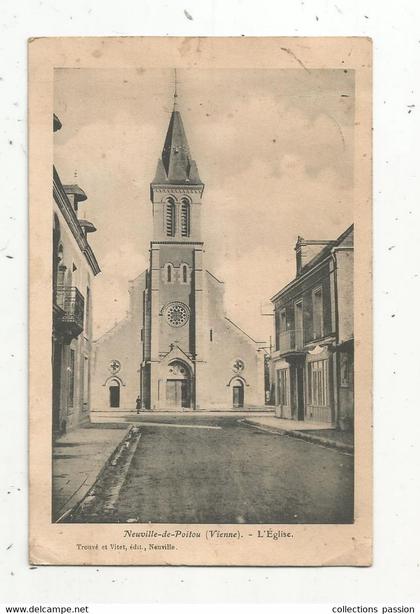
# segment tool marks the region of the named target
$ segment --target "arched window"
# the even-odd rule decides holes
[[[183,283],[187,283],[188,279],[188,269],[186,264],[182,265],[182,279]]]
[[[166,203],[166,235],[171,237],[175,236],[175,203],[173,199],[169,198]]]
[[[166,279],[168,283],[172,282],[173,277],[173,273],[172,268],[173,268],[171,264],[167,264],[166,271]]]
[[[181,202],[181,236],[186,237],[190,237],[190,205],[189,201],[184,197]]]

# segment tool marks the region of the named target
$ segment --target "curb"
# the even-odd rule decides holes
[[[251,427],[257,430],[258,430],[272,434],[283,436],[283,435],[287,435],[287,431],[283,429],[270,428],[269,426],[261,425],[248,420],[248,419],[244,418],[243,419],[239,419],[238,422]]]
[[[316,444],[321,445],[325,447],[334,448],[339,450],[350,454],[354,454],[354,447],[350,444],[321,437],[322,436],[311,435],[301,431],[285,431],[284,434],[293,437]]]
[[[306,441],[313,444],[335,449],[350,454],[354,454],[354,446],[346,443],[310,434],[303,431],[271,428],[267,426],[261,425],[248,420],[249,419],[244,419],[239,421],[252,427],[272,434],[283,435]]]

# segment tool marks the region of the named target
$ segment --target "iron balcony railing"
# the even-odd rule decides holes
[[[281,352],[294,351],[299,350],[303,348],[303,329],[294,329],[292,330],[288,330],[280,333],[280,341],[279,348]]]
[[[56,289],[56,303],[64,312],[60,319],[62,327],[69,329],[70,334],[76,336],[82,332],[84,325],[84,297],[76,287],[60,285]]]

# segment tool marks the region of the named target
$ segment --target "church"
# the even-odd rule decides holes
[[[264,406],[264,351],[261,344],[255,341],[226,315],[224,309],[224,284],[205,268],[204,247],[201,234],[201,217],[204,187],[196,162],[192,159],[175,93],[174,104],[162,152],[150,189],[153,217],[153,238],[150,245],[150,267],[130,283],[128,315],[94,343],[94,368],[92,384],[92,408],[97,411],[142,409],[149,410],[193,410],[255,408]]]

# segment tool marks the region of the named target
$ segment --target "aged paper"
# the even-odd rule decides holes
[[[184,565],[267,566],[370,565],[372,544],[371,132],[371,41],[363,38],[48,38],[29,41],[30,240],[30,561],[38,565]]]

